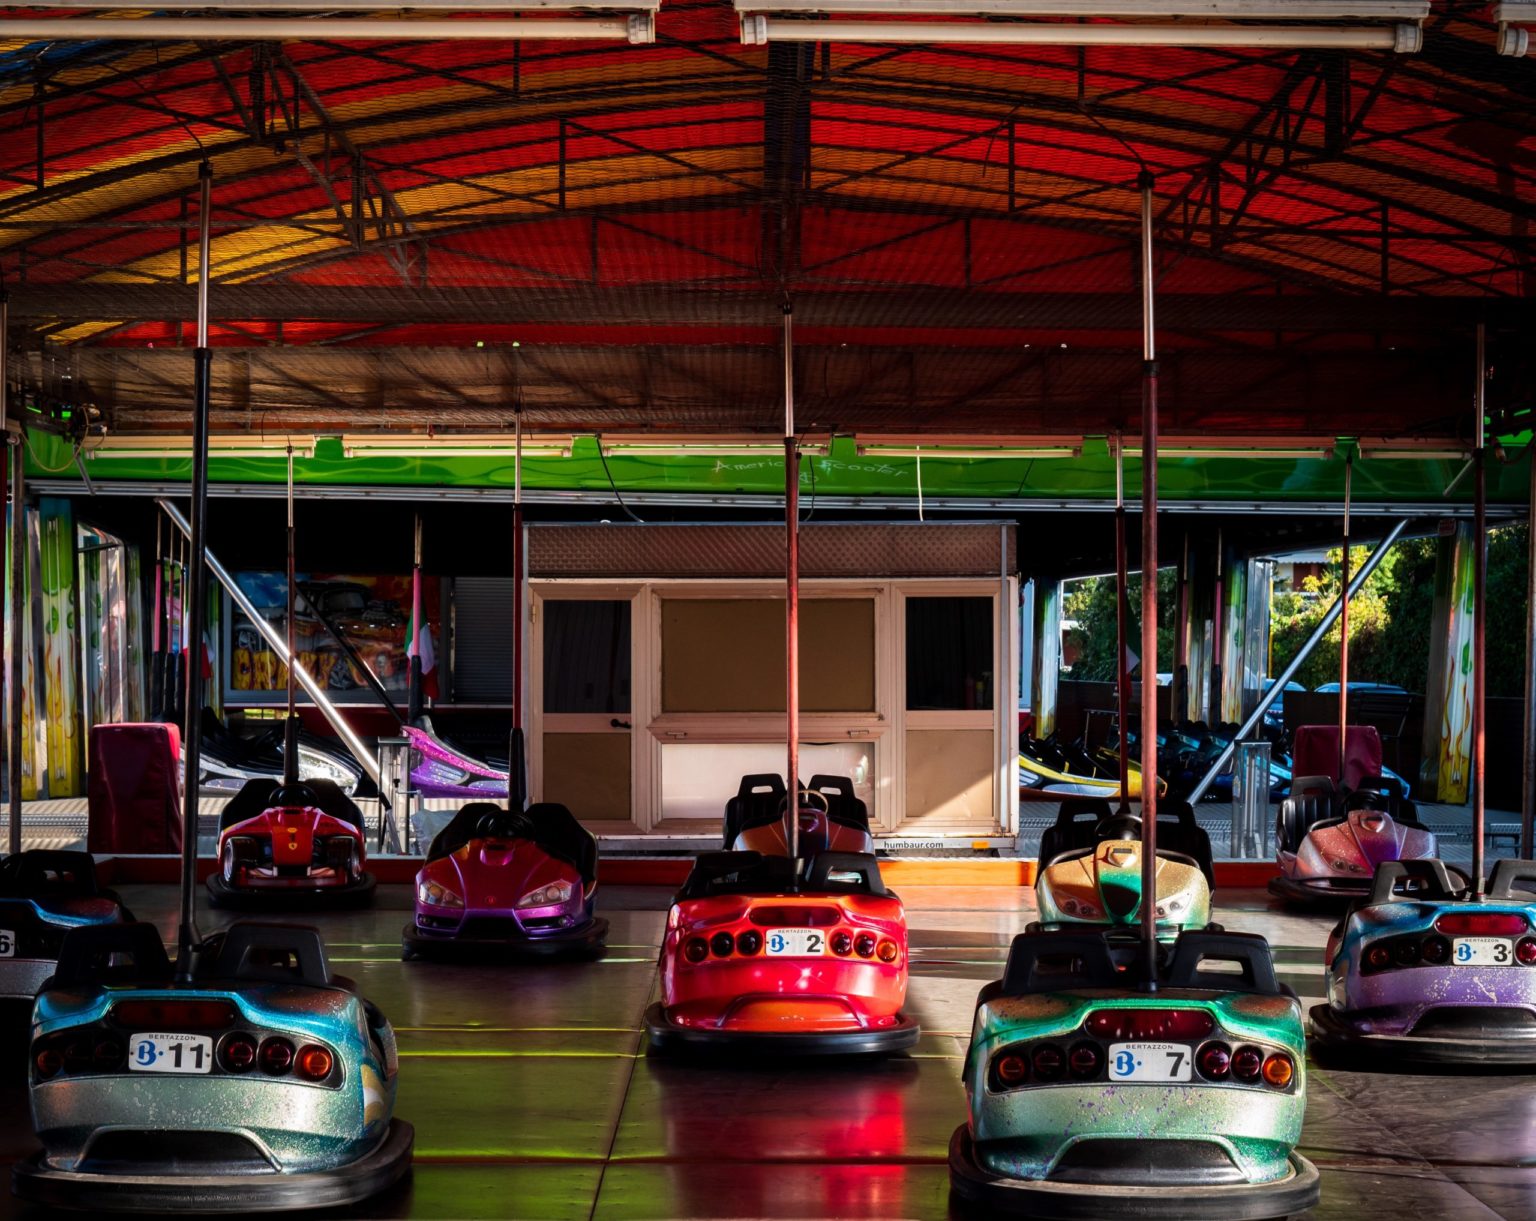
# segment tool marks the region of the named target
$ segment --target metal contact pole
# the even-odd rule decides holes
[[[296,612],[296,540],[294,506],[294,456],[291,440],[287,448],[286,557],[287,598],[285,625],[286,644],[289,660],[286,667],[286,692],[287,710],[284,727],[283,782],[285,786],[295,784],[299,781],[298,750],[298,722],[296,714],[296,661],[297,657],[295,624]]]
[[[190,580],[183,578],[188,606],[188,636],[197,636],[198,655],[188,657],[185,759],[185,791],[177,968],[180,978],[191,979],[193,949],[200,941],[195,922],[195,882],[200,804],[200,719],[204,687],[201,660],[201,637],[206,617],[206,546],[208,437],[211,389],[211,352],[208,345],[208,294],[211,275],[210,254],[211,165],[205,159],[199,167],[200,198],[197,315],[197,343],[194,355],[194,397],[189,544]]]
[[[1198,803],[1216,777],[1222,773],[1235,753],[1236,743],[1247,737],[1260,722],[1264,713],[1283,693],[1287,684],[1303,665],[1340,615],[1342,596],[1331,604],[1286,667],[1272,679],[1253,710],[1202,777],[1190,791],[1186,798],[1192,805]],[[1410,524],[1410,519],[1404,518],[1396,522],[1383,540],[1354,575],[1349,591],[1352,596],[1358,594],[1367,580]]]
[[[1347,727],[1349,634],[1350,532],[1352,454],[1346,457],[1344,492],[1343,532],[1341,566],[1340,628],[1338,726],[1338,783],[1341,789],[1345,782],[1345,771]]]
[[[1117,433],[1115,439],[1116,506],[1115,511],[1117,582],[1116,586],[1117,662],[1117,706],[1119,773],[1120,780],[1118,814],[1129,814],[1129,743],[1131,684],[1127,653],[1129,625],[1128,606],[1128,554],[1127,525],[1124,491],[1123,435]]]
[[[1486,372],[1486,333],[1484,324],[1479,322],[1476,333],[1475,431],[1474,474],[1475,479],[1473,597],[1473,682],[1472,727],[1473,749],[1471,788],[1473,823],[1472,870],[1475,893],[1480,896],[1484,893],[1485,767],[1485,707],[1486,693],[1485,660],[1487,563],[1485,411]]]
[[[8,427],[9,417],[8,329],[9,319],[8,294],[0,289],[0,434],[6,447],[1,466],[7,474],[7,497],[10,507],[9,549],[10,595],[8,606],[8,647],[5,652],[5,673],[7,744],[8,825],[8,853],[14,855],[21,851],[22,815],[21,796],[24,741],[22,721],[23,693],[21,689],[26,543],[24,481],[24,454],[20,430],[13,436]]]
[[[783,363],[785,422],[784,426],[786,558],[786,646],[787,830],[787,841],[791,860],[798,858],[799,760],[799,563],[798,540],[798,447],[795,433],[792,307],[787,302],[783,308]]]
[[[288,655],[286,640],[259,611],[210,549],[204,549],[209,574],[222,586],[233,604],[276,655],[280,663],[294,667],[297,682],[347,748],[367,776],[383,791],[376,753],[368,749],[312,675]],[[157,502],[177,531],[184,536],[190,531],[190,525],[175,504],[162,498]]]
[[[1525,695],[1522,788],[1520,858],[1527,860],[1532,859],[1536,834],[1536,449],[1532,452],[1528,515],[1528,540],[1527,609],[1525,639]]]
[[[422,517],[419,511],[414,514],[411,641],[409,645],[407,717],[410,724],[414,724],[422,717],[424,699],[422,664],[420,654],[420,640],[427,629],[423,623],[423,598],[421,585],[423,545],[423,528]]]
[[[524,553],[524,525],[521,491],[522,431],[520,410],[514,413],[514,478],[512,559],[513,565],[512,632],[512,728],[510,740],[508,810],[522,810],[527,804],[527,766],[523,725],[524,580],[526,563]]]
[[[1142,525],[1142,621],[1141,780],[1142,838],[1141,917],[1148,991],[1157,990],[1156,874],[1157,754],[1157,575],[1158,571],[1157,488],[1158,412],[1154,311],[1152,208],[1153,176],[1143,169],[1138,180],[1141,192],[1141,281],[1143,316]]]

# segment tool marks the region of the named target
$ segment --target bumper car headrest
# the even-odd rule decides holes
[[[1372,888],[1364,906],[1372,906],[1403,899],[1429,902],[1454,900],[1462,894],[1466,887],[1454,883],[1445,863],[1437,859],[1420,859],[1383,862],[1377,868],[1373,878]]]
[[[34,849],[11,855],[0,861],[0,896],[24,898],[93,898],[103,894],[97,879],[94,858],[87,852]]]
[[[1094,834],[1096,842],[1114,841],[1138,841],[1142,835],[1142,819],[1128,814],[1115,816],[1105,819],[1096,826]]]
[[[319,778],[310,778],[291,789],[282,785],[279,780],[267,777],[258,777],[247,782],[225,806],[219,817],[219,831],[258,816],[268,809],[283,805],[300,805],[319,809],[325,814],[364,830],[363,813],[335,782]],[[293,795],[296,800],[286,800]]]
[[[724,822],[724,846],[728,851],[742,832],[778,821],[783,818],[785,800],[787,793],[783,780],[776,774],[749,774],[742,777],[736,795],[726,803]]]
[[[292,785],[280,785],[274,788],[268,800],[269,807],[318,807],[318,796],[308,784],[301,781]]]
[[[172,966],[155,925],[148,923],[115,923],[74,928],[64,936],[53,976],[43,984],[43,989],[119,984],[161,985],[172,981]]]
[[[209,964],[201,973],[220,980],[276,982],[324,987],[332,985],[332,978],[322,939],[317,929],[309,926],[275,924],[259,922],[236,922],[224,930],[215,944],[205,947],[203,962]]]
[[[1179,934],[1165,980],[1169,988],[1207,989],[1274,995],[1284,993],[1275,972],[1271,947],[1265,938],[1259,935],[1226,932],[1189,931]],[[1238,971],[1206,969],[1206,962],[1236,964]]]
[[[1487,897],[1491,899],[1514,899],[1526,901],[1536,897],[1536,861],[1505,859],[1497,862],[1488,880]]]

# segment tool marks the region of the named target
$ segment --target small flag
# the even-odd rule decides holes
[[[413,614],[407,629],[408,658],[420,657],[423,694],[434,699],[438,697],[438,682],[435,670],[435,653],[430,623],[423,616],[419,617]]]

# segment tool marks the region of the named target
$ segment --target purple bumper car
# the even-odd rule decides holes
[[[417,875],[414,920],[403,932],[403,958],[440,957],[535,957],[590,956],[602,950],[609,922],[595,915],[597,842],[562,804],[536,802],[526,810],[509,810],[487,801],[466,804],[431,844],[426,863]]]
[[[1370,1055],[1394,1064],[1536,1065],[1536,861],[1502,860],[1495,866],[1484,895],[1478,897],[1466,878],[1437,860],[1390,862],[1377,869],[1369,898],[1350,909],[1328,942],[1327,1003],[1311,1009],[1312,1034],[1318,1050],[1345,1053],[1354,1061]]]

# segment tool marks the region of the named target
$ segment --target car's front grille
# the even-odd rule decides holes
[[[144,1175],[151,1174],[200,1173],[251,1174],[272,1172],[275,1168],[249,1139],[238,1134],[201,1131],[115,1130],[103,1133],[91,1142],[79,1168],[91,1173]]]
[[[1428,1010],[1413,1027],[1411,1033],[1415,1037],[1467,1039],[1488,1038],[1536,1038],[1536,1016],[1529,1009],[1517,1007],[1467,1006],[1443,1006]]]
[[[1244,1174],[1221,1145],[1205,1140],[1163,1140],[1102,1138],[1079,1141],[1064,1153],[1049,1176],[1051,1181],[1101,1185],[1162,1186],[1197,1186],[1247,1182]]]
[[[473,917],[465,920],[460,934],[466,938],[485,939],[507,939],[523,936],[523,930],[516,920],[509,917]]]

